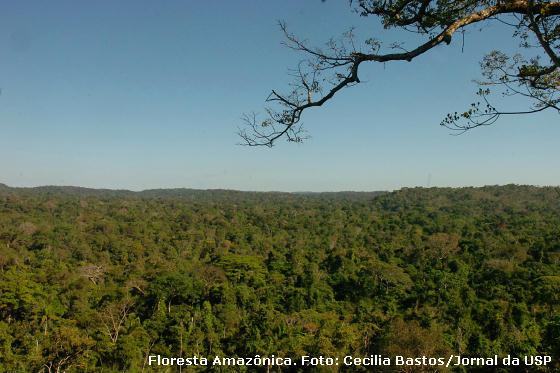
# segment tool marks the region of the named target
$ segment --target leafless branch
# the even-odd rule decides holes
[[[518,114],[532,113],[557,107],[557,98],[550,93],[535,92],[543,87],[550,88],[557,78],[558,58],[548,35],[538,23],[546,19],[560,15],[560,2],[537,2],[526,0],[501,1],[489,3],[481,1],[459,1],[447,4],[443,12],[437,2],[429,0],[405,0],[397,2],[369,1],[357,1],[359,14],[380,16],[387,27],[416,27],[418,32],[427,35],[428,40],[415,48],[408,50],[399,43],[392,45],[392,49],[398,49],[396,53],[379,53],[383,45],[376,39],[367,39],[359,48],[352,28],[339,40],[329,40],[326,44],[326,49],[314,48],[288,31],[286,24],[281,22],[279,26],[285,37],[284,45],[307,56],[291,74],[294,79],[287,94],[273,89],[265,102],[272,105],[266,108],[265,115],[261,120],[255,113],[242,116],[243,125],[238,133],[242,140],[242,145],[272,147],[278,139],[284,138],[292,142],[302,142],[307,136],[301,124],[302,114],[309,109],[323,105],[344,89],[360,83],[359,67],[366,62],[410,61],[442,44],[449,44],[454,34],[470,25],[508,15],[518,17],[520,23],[528,21],[540,44],[553,62],[544,69],[534,62],[531,67],[512,75],[509,71],[501,77],[507,83],[532,79],[533,85],[528,94],[536,100],[536,106],[530,110],[514,112]],[[481,113],[476,105],[458,116],[448,116],[441,125],[461,131],[466,129],[493,123],[502,115],[513,115],[513,111],[499,111],[489,104]],[[470,125],[456,124],[458,119],[465,119]]]

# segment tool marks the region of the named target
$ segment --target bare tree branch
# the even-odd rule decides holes
[[[537,113],[548,108],[557,109],[558,74],[556,69],[559,67],[555,44],[560,36],[560,28],[554,24],[560,14],[560,2],[519,0],[507,1],[456,1],[443,4],[430,0],[361,0],[356,2],[361,16],[375,15],[381,17],[385,26],[404,28],[413,25],[419,33],[428,35],[428,41],[408,51],[399,43],[393,44],[391,48],[401,50],[395,53],[379,53],[383,45],[376,39],[367,39],[358,49],[353,28],[339,40],[329,40],[326,51],[310,47],[307,42],[289,32],[285,23],[279,23],[285,38],[284,45],[307,56],[292,73],[294,80],[287,94],[272,90],[266,102],[272,105],[266,108],[264,120],[255,114],[243,115],[244,126],[238,130],[244,146],[273,146],[277,139],[284,138],[292,142],[301,142],[308,137],[301,124],[302,114],[308,109],[322,106],[342,90],[360,83],[359,68],[363,62],[411,61],[441,44],[449,44],[457,31],[476,23],[493,20],[502,15],[518,17],[519,23],[514,27],[534,33],[541,49],[549,56],[551,63],[544,67],[534,59],[528,62],[517,58],[512,61],[495,54],[486,60],[486,76],[493,78],[484,84],[502,84],[508,91],[505,95],[518,94],[533,99],[536,105],[528,110],[512,111],[499,111],[486,100],[491,91],[486,89],[482,95],[486,104],[481,111],[480,104],[474,104],[468,111],[448,115],[441,123],[445,127],[461,131],[493,123],[502,115]],[[502,68],[502,74],[497,76],[496,62],[509,63],[508,70]],[[523,42],[528,45],[529,36],[520,32]],[[516,84],[527,90],[511,89]],[[549,29],[554,29],[554,35],[550,34]],[[517,73],[509,72],[515,68]],[[467,123],[458,123],[465,119]]]

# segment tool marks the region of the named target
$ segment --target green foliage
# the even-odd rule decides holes
[[[560,189],[507,186],[457,189],[408,189],[386,194],[284,194],[182,191],[152,191],[141,193],[79,190],[19,190],[7,188],[0,189],[0,372],[37,371],[98,372],[144,371],[147,354],[171,356],[298,356],[304,354],[338,356],[367,356],[374,353],[414,355],[456,353],[466,356],[553,354],[558,362],[560,339]]]

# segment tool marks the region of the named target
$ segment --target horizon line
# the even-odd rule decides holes
[[[500,184],[469,185],[451,186],[437,186],[439,185],[425,186],[418,185],[412,186],[401,186],[400,188],[392,189],[360,190],[325,190],[317,191],[307,190],[293,191],[271,190],[255,190],[224,188],[196,188],[181,186],[183,187],[161,187],[142,189],[111,188],[105,187],[95,187],[61,184],[49,184],[20,186],[14,186],[0,182],[0,188],[3,187],[10,189],[30,189],[53,188],[71,188],[95,191],[104,191],[121,192],[140,193],[152,191],[179,190],[202,191],[223,191],[253,193],[274,193],[297,194],[341,193],[368,193],[393,192],[405,189],[460,189],[494,187],[516,186],[521,187],[550,188],[558,188],[560,185],[549,185],[527,184],[510,183]]]

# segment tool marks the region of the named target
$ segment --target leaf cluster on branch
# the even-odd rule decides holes
[[[531,0],[495,1],[369,0],[350,1],[352,8],[362,17],[378,17],[385,28],[396,28],[419,34],[425,41],[411,49],[406,49],[401,42],[385,46],[378,38],[368,38],[358,43],[354,28],[343,34],[339,40],[332,39],[322,48],[313,47],[289,31],[285,23],[280,23],[287,47],[302,53],[305,57],[292,72],[293,80],[286,92],[272,90],[267,99],[264,120],[254,113],[243,115],[244,125],[238,130],[243,144],[251,146],[273,146],[277,140],[284,138],[291,142],[302,142],[308,137],[301,123],[303,113],[308,109],[322,106],[342,90],[360,83],[359,68],[363,63],[385,63],[393,61],[411,61],[440,45],[450,44],[455,34],[462,32],[470,25],[489,22],[500,22],[512,27],[514,36],[520,40],[519,53],[511,56],[496,50],[487,54],[481,63],[483,80],[478,81],[480,101],[472,104],[466,111],[447,114],[440,125],[461,133],[473,128],[492,124],[503,115],[530,114],[549,109],[559,111],[560,98],[559,94],[560,80],[558,69],[560,65],[560,2]],[[527,99],[528,107],[522,110],[506,111],[500,110],[491,103],[489,96],[493,93],[501,93],[504,97],[519,96]]]

